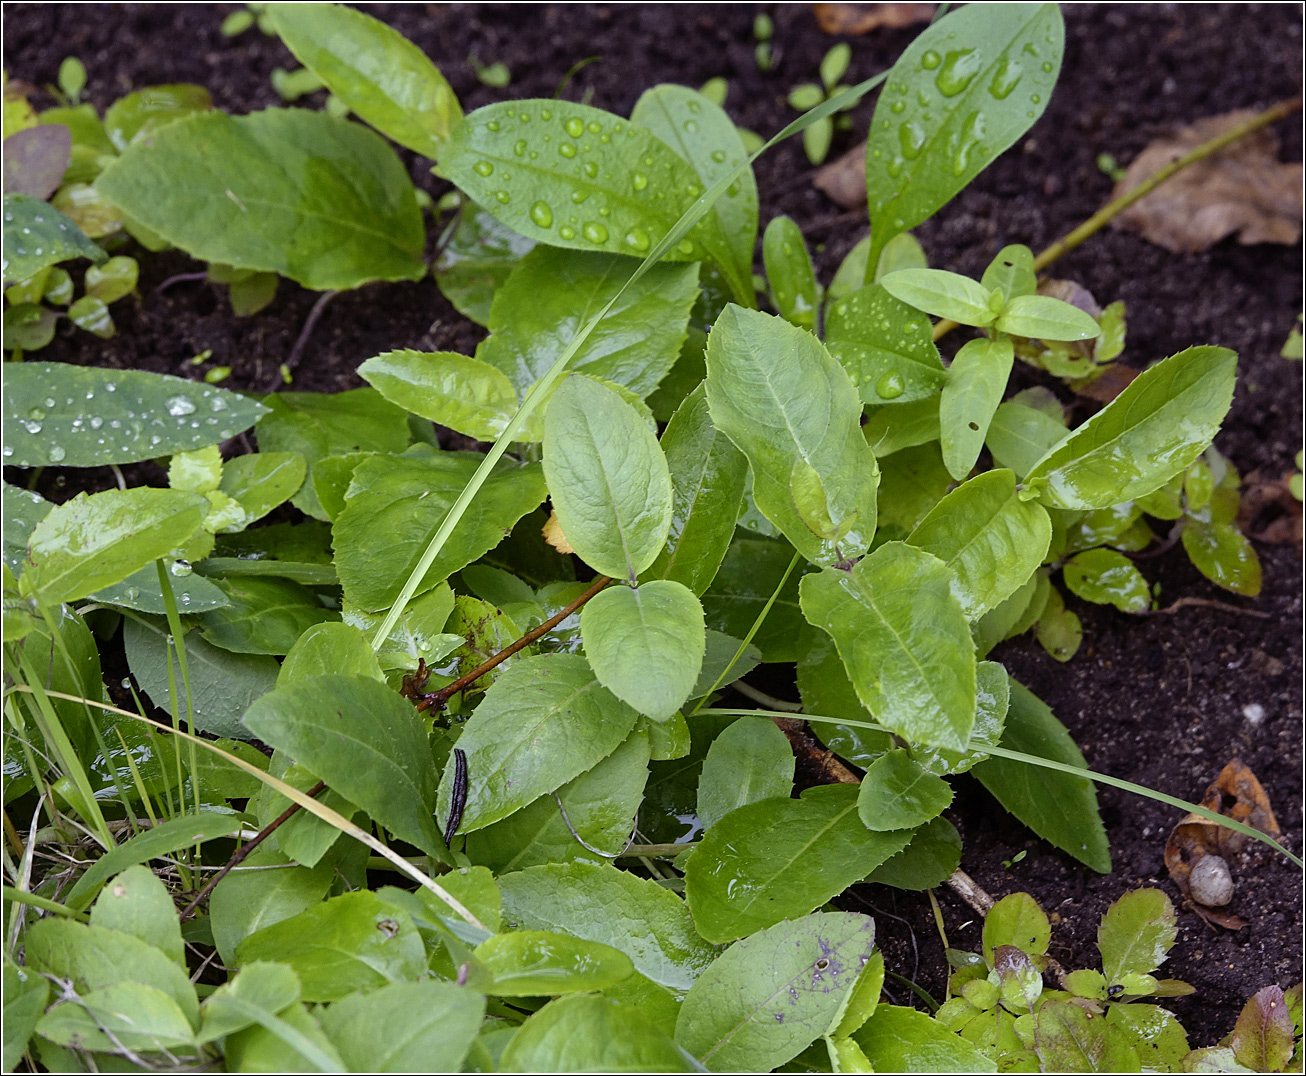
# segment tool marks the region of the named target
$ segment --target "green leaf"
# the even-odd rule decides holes
[[[67,313],[73,324],[103,339],[111,339],[115,334],[115,327],[106,305],[102,300],[91,296],[83,296],[71,304]]]
[[[1294,1026],[1282,989],[1277,986],[1268,986],[1258,991],[1243,1007],[1233,1029],[1230,1044],[1237,1062],[1252,1071],[1282,1071],[1287,1069],[1294,1055]]]
[[[586,771],[609,754],[625,739],[635,725],[637,713],[599,684],[583,655],[554,654],[525,658],[496,680],[464,727],[457,744],[467,756],[468,792],[459,832],[475,831],[509,815]],[[447,823],[451,807],[453,768],[446,769],[438,791],[437,811],[442,829]]]
[[[909,845],[871,872],[864,881],[872,883],[888,885],[901,889],[919,891],[940,885],[953,875],[959,866],[962,848],[961,837],[951,822],[940,816],[915,830]]]
[[[687,396],[671,419],[659,442],[667,459],[672,486],[672,520],[666,543],[651,566],[644,572],[645,578],[667,579],[680,582],[698,596],[708,589],[726,554],[735,530],[733,514],[739,505],[748,469],[747,460],[728,438],[715,429],[709,414],[705,390],[701,385]]]
[[[736,534],[719,571],[702,598],[708,628],[739,638],[747,635],[792,562],[793,550],[786,542]],[[799,572],[794,570],[789,576],[752,642],[760,653],[762,661],[779,662],[797,660],[797,632],[803,623],[799,608]],[[736,666],[736,678],[746,673]],[[701,687],[706,691],[711,681]]]
[[[509,1042],[499,1060],[498,1071],[511,1073],[554,1072],[695,1072],[692,1062],[669,1037],[649,1023],[639,1011],[612,999],[596,995],[584,994],[552,1001],[526,1020]]]
[[[744,717],[737,720],[716,737],[707,753],[698,786],[697,814],[704,828],[709,829],[734,809],[766,799],[787,797],[793,789],[796,759],[787,737],[770,719]]]
[[[826,785],[808,789],[800,799],[776,798],[758,801],[733,810],[709,830],[686,865],[686,900],[699,933],[710,942],[725,942],[740,938],[785,919],[800,917],[819,907],[906,846],[911,837],[909,830],[883,834],[868,831],[857,814],[857,789],[848,785]]]
[[[106,304],[112,303],[134,291],[137,284],[139,269],[137,261],[133,258],[122,256],[116,256],[111,258],[101,266],[88,267],[84,279],[86,294]]]
[[[306,460],[298,453],[263,452],[243,455],[229,461],[224,465],[219,489],[240,504],[245,514],[244,526],[254,522],[294,495],[303,484],[307,471]]]
[[[814,331],[819,300],[819,288],[803,236],[797,224],[787,216],[773,218],[766,230],[763,239],[763,255],[767,278],[776,310],[785,320],[802,329]]]
[[[707,354],[707,395],[713,423],[750,459],[757,507],[809,561],[830,565],[864,553],[875,531],[878,466],[860,431],[861,404],[846,373],[812,335],[777,318],[731,305],[719,316],[709,338]],[[830,518],[836,527],[850,526],[838,542],[817,536],[804,521],[791,492],[790,479],[799,460],[814,470],[824,491]]]
[[[49,605],[78,600],[99,589],[120,582],[145,565],[180,546],[197,531],[208,509],[207,499],[195,493],[140,487],[126,490],[112,489],[90,495],[82,494],[52,509],[33,529],[28,547],[28,561],[20,581],[22,591]]]
[[[3,973],[3,1072],[13,1072],[22,1059],[35,1028],[44,1011],[49,992],[49,982],[31,970],[19,966],[6,954]]]
[[[195,730],[240,739],[251,738],[240,719],[254,700],[272,690],[277,681],[278,665],[273,657],[253,655],[238,655],[206,642],[198,631],[191,631],[183,638],[191,686],[189,716],[193,718]],[[162,618],[131,618],[124,623],[124,642],[129,667],[141,690],[158,706],[166,708],[170,705],[168,679],[168,625]]]
[[[430,159],[438,157],[452,129],[463,118],[458,99],[444,77],[417,46],[386,24],[359,11],[340,5],[267,4],[265,18],[298,60],[317,75],[334,96],[344,102],[352,112],[396,142]]]
[[[658,243],[706,188],[694,169],[646,128],[586,105],[550,100],[520,100],[488,105],[469,115],[453,132],[440,158],[441,171],[486,210],[521,234],[542,243],[578,250],[642,256]],[[723,232],[719,216],[709,213],[664,257],[671,262],[709,259],[719,266],[738,302],[752,300],[751,275],[735,266],[734,245]]]
[[[880,1004],[866,1024],[852,1034],[876,1072],[962,1072],[989,1073],[998,1071],[995,1062],[985,1053],[926,1014],[908,1007]]]
[[[137,981],[122,981],[84,994],[78,1001],[55,1005],[37,1024],[36,1033],[56,1044],[105,1051],[155,1051],[176,1049],[194,1044],[194,1032],[190,1022],[174,1000],[156,986]]]
[[[1181,541],[1192,563],[1210,580],[1225,589],[1252,598],[1260,593],[1262,581],[1260,562],[1252,545],[1235,525],[1221,522],[1203,523],[1188,519],[1181,532]]]
[[[1175,1016],[1159,1006],[1132,1003],[1112,1006],[1107,1011],[1107,1027],[1118,1029],[1128,1037],[1144,1068],[1154,1071],[1180,1071],[1190,1048],[1186,1032]]]
[[[633,580],[653,562],[665,542],[671,521],[672,491],[666,460],[655,438],[632,407],[611,390],[588,378],[568,377],[556,389],[545,417],[544,468],[549,490],[562,529],[580,557],[602,575]]]
[[[367,360],[357,368],[359,376],[375,387],[385,398],[413,413],[479,440],[493,441],[504,431],[518,408],[517,393],[506,375],[483,360],[449,352],[431,353],[404,350],[387,352]]]
[[[201,1043],[214,1041],[259,1022],[251,1009],[262,1015],[274,1016],[300,999],[300,984],[293,970],[283,964],[267,962],[254,962],[238,971],[230,981],[217,987],[201,1007],[202,1023],[198,1038]]]
[[[469,201],[463,207],[434,264],[433,275],[442,294],[465,316],[483,326],[488,326],[494,297],[523,256],[535,246],[534,241],[521,236]]]
[[[872,722],[874,718],[861,703],[839,656],[834,641],[824,632],[806,625],[802,628],[797,670],[797,684],[805,713],[849,719],[856,722]],[[815,729],[823,743],[846,760],[864,768],[893,746],[892,734],[841,723],[820,722]]]
[[[1064,564],[1063,579],[1068,589],[1084,600],[1101,604],[1109,604],[1126,613],[1140,613],[1148,611],[1151,601],[1150,589],[1146,581],[1130,559],[1123,554],[1111,549],[1098,548],[1077,554]]]
[[[1047,296],[1027,294],[1010,298],[995,324],[996,330],[1016,336],[1058,341],[1063,340],[1074,341],[1096,338],[1102,334],[1097,322],[1092,316],[1067,302]]]
[[[109,255],[85,235],[72,220],[44,201],[27,195],[6,193],[3,198],[4,228],[4,255],[0,265],[5,283],[27,280],[46,268],[60,262],[85,257],[96,263],[104,262]]]
[[[573,252],[541,245],[525,255],[495,294],[488,321],[491,335],[477,348],[476,358],[502,371],[523,397],[571,344],[585,323],[621,291],[634,263],[617,255]],[[673,367],[685,338],[690,311],[698,294],[696,266],[663,264],[656,266],[624,293],[569,362],[568,369],[627,387],[641,398],[651,393]]]
[[[893,237],[930,217],[1038,120],[1055,86],[1062,56],[1064,29],[1057,5],[1013,4],[991,9],[967,8],[952,12],[917,36],[892,67],[876,106],[867,143],[866,174],[873,241],[869,264],[874,267],[884,246]]]
[[[199,85],[181,83],[161,86],[152,86],[126,95],[109,106],[104,115],[104,133],[115,149],[122,153],[131,144],[142,141],[166,124],[195,112],[206,112],[212,108],[211,97],[207,89]]]
[[[978,339],[967,342],[957,354],[949,370],[949,379],[943,388],[940,403],[940,424],[943,458],[949,472],[956,481],[963,481],[973,468],[983,447],[990,423],[1002,399],[1013,365],[1014,352],[1010,339],[1002,337],[994,340]]]
[[[702,607],[697,598],[682,584],[668,580],[652,580],[637,587],[611,586],[590,600],[581,611],[581,629],[586,655],[600,682],[619,698],[655,721],[667,721],[688,698],[700,672],[705,646],[705,632]]]
[[[894,749],[877,758],[867,770],[859,788],[858,799],[858,813],[866,827],[876,832],[911,829],[922,825],[937,817],[952,801],[952,788],[940,777],[928,771],[901,749]]]
[[[340,1053],[348,1071],[390,1073],[425,1071],[458,1072],[479,1029],[484,1011],[484,999],[475,992],[445,982],[427,981],[415,983],[393,983],[370,992],[353,994],[333,1004],[320,1015],[323,1029]]]
[[[1040,956],[1046,953],[1051,935],[1049,920],[1032,896],[1026,893],[1015,893],[996,902],[986,917],[983,930],[984,959],[991,966],[994,962],[994,950],[1002,946],[1013,946],[1029,956]]]
[[[1125,1035],[1117,1033],[1106,1021],[1096,1017],[1075,1002],[1050,999],[1043,1004],[1036,1015],[1033,1048],[1044,1071],[1061,1071],[1123,1073],[1141,1071],[1140,1061]]]
[[[1024,477],[1044,454],[1066,436],[1065,424],[1037,408],[1012,400],[1001,404],[995,411],[986,435],[986,443],[997,465],[1011,469],[1019,479]]]
[[[305,630],[323,621],[334,619],[336,614],[325,608],[307,588],[286,579],[250,577],[236,580],[219,580],[218,585],[229,600],[225,606],[200,614],[199,618],[204,640],[232,652],[281,656],[287,653]]]
[[[282,686],[254,703],[244,717],[244,725],[262,740],[287,753],[395,835],[438,857],[442,843],[431,818],[437,776],[421,719],[409,702],[373,679],[359,676],[316,677]]]
[[[277,676],[279,685],[288,685],[294,681],[322,675],[338,675],[366,677],[385,682],[377,655],[371,648],[366,636],[354,625],[335,622],[315,624],[302,633],[288,652]]]
[[[770,1071],[797,1055],[829,1027],[836,1014],[843,1009],[874,949],[874,922],[867,916],[848,913],[820,913],[770,927],[735,944],[699,977],[682,1004],[675,1039],[714,1072]]]
[[[184,969],[185,959],[181,931],[172,899],[160,879],[147,867],[137,865],[128,868],[105,885],[91,910],[92,925],[133,935],[142,941],[159,949]]]
[[[292,1072],[299,1071],[344,1071],[344,1065],[333,1045],[323,1032],[317,1019],[309,1013],[305,1005],[298,1001],[276,1017],[252,1004],[243,1004],[236,999],[228,999],[228,1005],[237,1005],[257,1025],[229,1035],[223,1044],[224,1064],[234,1071]]]
[[[976,702],[974,653],[965,614],[951,589],[952,573],[935,556],[899,542],[886,543],[847,572],[831,569],[803,578],[800,590],[804,615],[833,638],[862,703],[884,724],[908,739],[955,750],[966,750],[974,719]]]
[[[942,499],[910,534],[906,542],[941,559],[953,572],[952,589],[968,618],[974,621],[1009,598],[1044,561],[1051,538],[1051,522],[1045,509],[1017,497],[1015,475],[1009,470],[991,470],[966,481]]]
[[[948,271],[933,269],[905,269],[886,274],[879,283],[891,296],[923,313],[956,321],[961,324],[981,327],[993,323],[996,313],[991,307],[989,290],[971,279]]]
[[[989,757],[985,747],[999,744],[1009,706],[1009,680],[1005,668],[997,662],[979,661],[976,666],[977,695],[976,714],[968,750],[960,753],[913,744],[909,749],[912,757],[930,772],[940,776],[967,772],[977,763]]]
[[[554,863],[500,876],[505,922],[519,928],[537,930],[563,930],[577,937],[611,946],[627,953],[639,974],[678,993],[685,991],[716,956],[716,950],[697,935],[685,903],[668,890],[651,881],[606,864],[581,861],[566,864]],[[631,923],[639,923],[639,930],[631,930]]]
[[[1040,644],[1057,660],[1063,662],[1071,660],[1081,644],[1083,634],[1080,620],[1077,614],[1065,607],[1064,599],[1055,587],[1049,587],[1044,604],[1037,621],[1037,637]]]
[[[370,891],[355,891],[338,896],[249,935],[236,947],[236,959],[242,965],[259,959],[287,963],[299,976],[305,1001],[336,1001],[358,990],[421,978],[428,968],[422,939],[409,917]]]
[[[1143,889],[1128,892],[1112,904],[1099,924],[1097,944],[1103,958],[1103,972],[1109,984],[1116,984],[1129,973],[1148,975],[1160,967],[1177,937],[1175,910],[1168,897],[1159,889]]]
[[[411,181],[395,153],[373,132],[325,113],[301,109],[270,109],[237,118],[218,112],[197,114],[168,124],[109,164],[96,182],[96,188],[130,216],[196,258],[240,268],[276,272],[314,290],[348,289],[375,280],[415,280],[424,273],[422,224]],[[187,183],[173,183],[176,175],[191,177]]]
[[[1003,247],[985,270],[980,282],[982,286],[992,292],[1000,292],[1007,302],[1009,308],[1011,301],[1017,297],[1033,295],[1038,287],[1033,255],[1027,246],[1017,244]]]
[[[1095,790],[1088,778],[1079,778],[1014,761],[991,757],[971,770],[1005,808],[1042,837],[1100,873],[1110,872],[1110,859],[1105,830],[1098,814]],[[1044,703],[1013,679],[1009,707],[1001,747],[1086,768],[1082,754],[1064,727]]]
[[[5,423],[4,461],[7,466],[93,466],[137,462],[218,443],[249,427],[266,411],[260,404],[232,392],[179,378],[142,371],[104,369],[56,363],[26,361],[7,368],[3,388],[3,411],[11,419]]]
[[[419,457],[374,457],[360,463],[354,472],[344,510],[335,519],[332,530],[337,568],[347,601],[367,611],[390,607],[481,458],[478,454],[440,453]],[[484,486],[423,578],[416,593],[426,592],[500,543],[518,519],[538,505],[546,495],[540,466],[530,464],[517,467],[502,464]]]
[[[439,585],[408,604],[395,626],[375,653],[383,668],[401,668],[411,671],[416,669],[420,658],[434,661],[448,653],[447,645],[454,641],[443,630],[455,609],[455,597],[447,583]],[[374,636],[382,621],[382,615],[365,613],[345,603],[341,613],[344,623],[357,629],[370,637]],[[461,624],[455,624],[450,630],[461,629]]]
[[[490,937],[474,950],[475,958],[495,977],[490,990],[495,995],[512,997],[561,994],[601,990],[630,976],[634,969],[629,957],[611,946],[544,931],[520,930]]]
[[[879,460],[905,448],[911,448],[937,441],[940,435],[939,394],[900,405],[872,407],[869,419],[863,427],[864,436]]]
[[[209,900],[209,918],[215,945],[224,964],[234,966],[236,946],[245,938],[266,927],[290,918],[319,904],[336,881],[331,863],[320,863],[312,868],[296,865],[280,852],[259,849],[246,860],[246,865],[262,869],[230,872],[214,889]]]
[[[53,311],[30,302],[6,307],[3,317],[3,349],[12,351],[20,348],[26,351],[35,351],[45,347],[53,340],[57,323],[57,315]]]
[[[1033,466],[1026,479],[1028,487],[1047,505],[1072,509],[1104,508],[1151,493],[1191,464],[1211,442],[1231,403],[1237,354],[1221,347],[1192,347],[1159,362],[1139,375],[1108,405],[1053,447]]]

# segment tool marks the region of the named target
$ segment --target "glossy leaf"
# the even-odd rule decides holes
[[[794,753],[785,734],[770,719],[744,717],[737,720],[715,738],[707,753],[698,786],[697,815],[707,830],[734,809],[763,800],[788,796],[793,789],[795,765]]]
[[[425,551],[431,539],[478,464],[480,456],[460,453],[441,453],[418,457],[399,458],[375,456],[356,466],[344,510],[336,518],[332,530],[337,569],[346,599],[363,610],[388,608]],[[546,492],[540,467],[534,464],[517,467],[502,464],[486,482],[418,586],[417,594],[427,591],[498,544],[518,520],[542,501]]]
[[[442,294],[465,316],[483,326],[488,326],[494,296],[523,256],[535,246],[533,241],[518,234],[472,203],[466,203],[449,232],[433,267],[433,275]]]
[[[512,1037],[499,1060],[498,1071],[512,1073],[565,1072],[695,1072],[691,1061],[668,1036],[653,1026],[641,1012],[610,998],[589,994],[556,999],[528,1018]]]
[[[989,1073],[997,1071],[997,1065],[988,1055],[926,1014],[909,1007],[881,1003],[867,1022],[852,1036],[877,1072],[960,1072]]]
[[[206,112],[212,108],[211,96],[206,88],[193,84],[181,83],[147,87],[121,97],[106,109],[104,120],[104,134],[119,152],[125,151],[131,143],[142,141],[164,125],[195,112]]]
[[[1261,989],[1248,1001],[1240,1013],[1232,1033],[1230,1042],[1236,1062],[1253,1071],[1275,1071],[1287,1069],[1293,1057],[1296,1036],[1293,1020],[1281,988],[1272,985]]]
[[[227,605],[200,614],[199,619],[204,638],[207,642],[236,653],[284,656],[307,629],[326,620],[335,620],[335,614],[322,606],[312,591],[287,579],[251,577],[246,579],[222,580],[218,585],[228,599]]]
[[[457,744],[467,757],[468,791],[459,832],[472,832],[505,817],[589,769],[615,749],[633,729],[638,714],[601,686],[581,655],[555,654],[525,658],[496,680],[464,727]],[[451,807],[453,769],[446,770],[439,787],[437,812],[442,829],[447,823]]]
[[[876,832],[913,829],[939,816],[952,800],[952,788],[937,775],[931,773],[911,758],[905,750],[897,749],[883,754],[870,765],[859,787],[858,813],[867,828]]]
[[[874,950],[874,922],[868,916],[846,913],[821,913],[772,926],[735,944],[701,975],[681,1005],[675,1040],[714,1072],[771,1071],[795,1056],[830,1027],[847,1002]]]
[[[860,431],[861,404],[846,373],[814,337],[778,318],[731,306],[718,318],[709,338],[707,354],[707,395],[713,423],[750,459],[756,505],[809,561],[827,565],[860,555],[868,548],[875,530],[878,466]],[[791,476],[800,461],[813,471],[823,492],[829,517],[836,527],[847,528],[837,542],[817,535],[804,520],[791,490]]]
[[[8,284],[29,279],[44,269],[60,262],[85,257],[97,263],[107,260],[108,254],[85,235],[72,220],[46,202],[25,194],[7,193],[3,199],[4,227],[3,258],[0,262],[4,282]]]
[[[804,578],[800,588],[804,615],[833,638],[860,699],[879,721],[908,739],[955,750],[965,750],[975,715],[975,659],[965,614],[951,589],[952,576],[945,565],[932,555],[898,542],[889,542],[859,562],[849,573],[831,569]]]
[[[870,722],[875,719],[862,704],[850,680],[833,640],[825,632],[807,625],[803,627],[797,669],[797,685],[805,713],[846,718],[858,722]],[[822,742],[846,760],[864,768],[893,746],[893,735],[849,724],[822,721],[811,726]]]
[[[604,111],[585,105],[547,100],[520,100],[488,105],[469,115],[454,131],[440,158],[442,172],[481,206],[521,234],[542,243],[578,250],[642,256],[660,241],[705,188],[695,170],[648,130]],[[751,276],[735,267],[734,247],[721,230],[720,218],[710,213],[665,257],[671,261],[710,259],[722,269],[738,302],[752,300]]]
[[[1037,289],[1037,280],[1033,254],[1027,246],[1016,244],[1003,247],[985,270],[980,282],[982,286],[991,292],[1000,291],[1008,305],[1016,297],[1033,295]]]
[[[1112,1006],[1107,1013],[1107,1026],[1120,1029],[1127,1035],[1145,1068],[1157,1071],[1181,1069],[1190,1049],[1187,1034],[1175,1016],[1159,1006],[1132,1003],[1127,1005]]]
[[[874,266],[889,239],[929,218],[1027,130],[1041,114],[1056,82],[1062,56],[1064,29],[1057,5],[1019,4],[996,8],[953,11],[916,37],[891,68],[874,112],[867,144],[866,173],[873,242],[868,264]]]
[[[974,339],[963,346],[954,358],[940,400],[940,430],[944,462],[953,478],[958,481],[964,480],[976,463],[993,416],[1001,402],[1012,369],[1014,354],[1010,339]]]
[[[793,558],[793,549],[785,542],[736,534],[717,575],[702,598],[708,628],[742,639],[747,634],[778,586]],[[775,662],[795,660],[797,655],[797,634],[802,624],[798,595],[799,569],[795,568],[789,575],[752,642],[761,654],[761,660]]]
[[[863,428],[865,438],[879,460],[905,448],[916,447],[940,439],[939,398],[938,393],[905,404],[875,407]]]
[[[1167,896],[1160,889],[1142,889],[1126,893],[1107,910],[1099,925],[1097,944],[1103,960],[1103,973],[1109,984],[1117,984],[1127,974],[1149,975],[1160,967],[1177,937],[1175,909]]]
[[[652,881],[604,864],[580,861],[572,863],[543,865],[499,877],[506,923],[522,929],[567,931],[577,937],[611,946],[627,953],[639,974],[678,993],[685,991],[716,956],[716,950],[697,935],[684,901]]]
[[[443,844],[431,818],[437,776],[420,717],[408,702],[370,677],[336,675],[311,678],[281,686],[252,705],[243,722],[258,738],[291,756],[397,836],[436,856]]]
[[[1192,463],[1209,445],[1231,403],[1237,355],[1224,348],[1195,346],[1159,362],[1139,375],[1109,404],[1046,453],[1029,471],[1026,485],[1047,505],[1072,509],[1102,508],[1151,493]]]
[[[990,758],[971,770],[1005,808],[1042,837],[1102,874],[1110,871],[1110,859],[1105,831],[1098,813],[1096,793],[1090,780],[1003,759]],[[1044,703],[1013,679],[1002,747],[1080,767],[1085,765],[1083,757],[1069,734]]]
[[[517,394],[508,378],[498,369],[479,359],[449,352],[431,353],[404,350],[384,353],[367,360],[358,369],[359,376],[375,387],[385,398],[415,414],[480,440],[492,441],[502,433],[518,408]]]
[[[365,634],[352,624],[328,622],[314,625],[302,633],[287,653],[278,673],[278,684],[282,685],[316,676],[333,675],[368,677],[380,681],[384,679],[377,653],[373,651]]]
[[[1020,295],[1009,300],[995,323],[996,330],[1016,336],[1046,340],[1064,340],[1075,341],[1095,338],[1101,335],[1101,328],[1092,316],[1069,303],[1049,296],[1035,295]]]
[[[1249,597],[1254,597],[1260,593],[1262,578],[1260,563],[1253,546],[1234,524],[1216,522],[1204,523],[1188,520],[1181,531],[1181,541],[1190,559],[1202,574],[1222,588]]]
[[[968,618],[974,621],[1006,600],[1033,574],[1047,554],[1052,528],[1047,512],[1037,505],[1018,499],[1014,474],[1007,470],[990,470],[965,482],[942,499],[910,534],[906,542],[941,559],[953,572],[952,589]]]
[[[879,283],[891,296],[923,313],[956,321],[961,324],[981,327],[992,323],[996,315],[990,304],[990,291],[982,285],[964,276],[943,270],[931,269],[906,269],[887,274]]]
[[[208,502],[197,493],[141,487],[127,490],[112,489],[90,495],[82,494],[54,508],[33,528],[28,547],[28,559],[20,583],[22,591],[49,605],[81,599],[99,589],[118,583],[145,565],[184,543],[199,527],[208,509]]]
[[[1057,588],[1049,587],[1044,604],[1037,621],[1037,637],[1040,644],[1057,660],[1063,662],[1069,661],[1077,651],[1082,641],[1083,634],[1080,619],[1076,613],[1066,608],[1063,598]]]
[[[72,366],[67,364],[26,361],[5,371],[2,406],[11,419],[4,424],[4,461],[7,466],[92,466],[136,462],[215,444],[251,426],[266,410],[259,404],[233,392],[171,376],[139,371]]]
[[[303,483],[307,470],[304,458],[297,453],[280,453],[264,452],[239,456],[224,465],[220,490],[239,503],[245,514],[245,524],[254,522],[294,495]]]
[[[97,189],[133,218],[194,257],[239,268],[276,272],[315,290],[353,288],[372,280],[413,280],[423,275],[423,228],[411,181],[395,153],[372,131],[324,113],[301,109],[270,109],[236,118],[221,112],[197,114],[168,124],[109,164],[96,182]],[[172,183],[175,174],[192,177],[186,184]]]
[[[633,264],[621,256],[567,251],[541,245],[525,255],[495,294],[488,323],[492,335],[477,348],[476,358],[503,372],[522,396],[549,370],[589,320],[622,290]],[[621,296],[568,363],[568,369],[627,387],[641,398],[652,392],[673,366],[684,342],[690,311],[698,295],[696,266],[664,264],[655,266]]]
[[[972,730],[969,749],[963,753],[915,744],[909,748],[911,756],[931,773],[942,776],[967,772],[977,763],[989,757],[984,747],[999,745],[1009,705],[1010,682],[1004,666],[992,661],[978,661],[976,667],[977,697],[975,721]]]
[[[634,968],[628,956],[611,946],[570,937],[565,934],[533,930],[520,930],[493,936],[478,946],[474,952],[476,958],[493,976],[492,992],[501,996],[557,995],[603,989],[630,976]]]
[[[242,1009],[252,1016],[259,1016],[254,1025],[227,1036],[223,1044],[224,1064],[233,1070],[282,1072],[309,1071],[310,1067],[322,1071],[343,1071],[344,1064],[335,1048],[323,1032],[317,1019],[302,1002],[296,1002],[275,1017],[261,1012],[255,1007]]]
[[[230,965],[234,963],[236,946],[247,936],[317,905],[326,895],[334,880],[334,873],[329,863],[311,868],[295,865],[281,852],[258,850],[248,858],[247,864],[265,869],[230,872],[213,890],[209,905],[209,918],[216,947],[224,963]]]
[[[567,539],[583,560],[601,574],[633,580],[654,561],[666,540],[671,520],[672,492],[666,460],[654,436],[632,408],[613,391],[586,377],[569,377],[554,392],[545,418],[544,471],[557,516]]]
[[[342,5],[304,5],[287,3],[268,5],[264,17],[298,60],[321,79],[322,83],[355,114],[398,143],[435,160],[454,126],[462,119],[462,109],[448,82],[420,49],[395,30],[379,20]]]
[[[636,587],[610,586],[593,598],[581,610],[581,629],[586,655],[600,682],[619,698],[655,721],[667,721],[687,699],[698,677],[706,645],[702,606],[692,592],[676,581],[653,580]]]
[[[987,432],[985,442],[998,466],[1011,469],[1018,478],[1023,478],[1043,455],[1067,435],[1063,422],[1033,407],[1015,400],[1010,400],[1001,404],[995,411]]]
[[[91,925],[129,934],[162,951],[182,969],[186,967],[181,931],[172,899],[162,881],[148,868],[139,864],[129,867],[106,883],[91,910]]]
[[[1096,548],[1077,554],[1065,563],[1063,570],[1063,578],[1068,589],[1084,600],[1101,604],[1109,604],[1126,613],[1140,613],[1148,611],[1151,601],[1151,593],[1147,582],[1129,558],[1115,550]]]
[[[776,310],[785,320],[798,327],[810,331],[814,330],[819,302],[819,288],[803,236],[797,224],[789,217],[781,216],[773,219],[768,225],[763,237],[763,255],[767,278]]]
[[[908,846],[872,871],[865,880],[871,883],[888,885],[901,889],[919,891],[940,885],[952,876],[960,864],[962,845],[960,834],[946,818],[939,816],[915,830]]]
[[[260,1017],[273,1016],[297,1002],[300,997],[300,984],[294,972],[286,965],[269,962],[255,962],[238,971],[232,979],[216,988],[206,999],[201,1011],[203,1020],[198,1039],[201,1043],[210,1042],[259,1023]]]
[[[848,785],[825,785],[808,789],[800,799],[776,798],[757,801],[730,812],[707,832],[686,865],[686,900],[699,933],[709,941],[725,942],[748,935],[782,920],[805,916],[909,844],[910,830],[879,834],[867,829],[857,814],[857,789]]]
[[[1015,893],[997,901],[986,916],[983,931],[984,958],[987,963],[993,964],[995,950],[1003,946],[1011,946],[1030,956],[1040,956],[1046,953],[1051,935],[1050,921],[1031,895],[1025,893]]]

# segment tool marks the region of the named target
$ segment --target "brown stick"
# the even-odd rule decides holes
[[[183,922],[193,914],[199,905],[225,876],[247,858],[267,837],[301,809],[300,803],[291,803],[289,807],[259,831],[258,834],[236,851],[225,865],[208,881],[181,913],[180,918]],[[319,780],[313,787],[307,790],[305,794],[314,798],[325,789],[325,783]]]
[[[505,660],[546,634],[600,592],[613,581],[610,577],[602,576],[588,589],[574,601],[556,614],[471,671],[438,691],[425,695],[415,708],[420,712],[432,707],[443,709],[447,700],[464,689]]]
[[[1270,614],[1263,611],[1245,608],[1221,601],[1196,597],[1181,597],[1167,607],[1155,611],[1153,615],[1160,614],[1169,614],[1187,606],[1196,606],[1213,608],[1228,612],[1241,614],[1263,619],[1268,619]]]

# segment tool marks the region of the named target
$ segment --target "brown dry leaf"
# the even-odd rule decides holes
[[[1292,245],[1301,233],[1303,165],[1278,161],[1279,138],[1267,127],[1244,137],[1212,157],[1187,167],[1117,217],[1113,226],[1139,232],[1150,241],[1177,253],[1202,251],[1235,232],[1242,246],[1268,242]],[[1149,144],[1130,165],[1121,181],[1114,187],[1113,198],[1121,196],[1168,163],[1257,115],[1252,110],[1240,110],[1204,119]]]
[[[813,178],[813,185],[843,209],[865,209],[867,205],[866,170],[866,145],[864,141],[833,161],[818,169]]]
[[[819,28],[827,34],[861,35],[880,28],[898,29],[933,20],[937,5],[932,3],[814,3],[813,9]]]
[[[1101,373],[1091,379],[1081,379],[1072,383],[1071,387],[1076,394],[1106,404],[1115,399],[1139,373],[1138,369],[1119,363],[1113,363],[1102,368]]]
[[[552,511],[542,530],[543,537],[548,544],[564,555],[574,554],[575,550],[567,541],[556,515],[556,511]]]
[[[1300,546],[1303,541],[1303,506],[1292,494],[1289,487],[1290,472],[1277,479],[1269,478],[1254,470],[1244,478],[1237,524],[1247,536],[1261,542],[1276,544],[1294,543]],[[1265,511],[1276,507],[1282,511],[1259,531],[1253,531],[1252,526]]]
[[[1195,814],[1189,814],[1176,825],[1167,839],[1164,855],[1165,864],[1172,878],[1195,912],[1209,923],[1235,930],[1247,925],[1247,921],[1229,913],[1199,903],[1191,898],[1190,876],[1197,863],[1206,856],[1219,856],[1227,859],[1241,850],[1250,838]],[[1265,792],[1254,773],[1238,759],[1232,759],[1207,790],[1201,802],[1202,806],[1257,829],[1276,839],[1280,836],[1280,830]]]

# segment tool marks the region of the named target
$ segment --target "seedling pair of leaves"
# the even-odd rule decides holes
[[[851,45],[840,43],[831,48],[822,59],[820,65],[820,84],[806,83],[796,86],[789,92],[787,100],[792,108],[804,112],[848,89],[841,81],[847,72],[851,61]],[[815,122],[803,132],[803,147],[811,165],[820,165],[827,156],[836,128],[845,129],[852,126],[848,117],[841,115],[837,117],[826,117]]]

